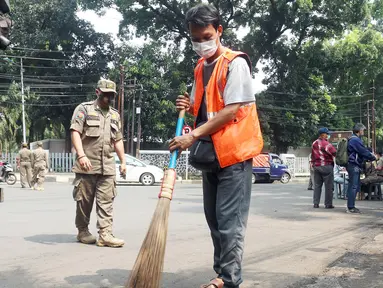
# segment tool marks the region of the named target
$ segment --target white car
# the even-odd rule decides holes
[[[131,182],[140,183],[145,186],[149,186],[157,183],[161,183],[164,176],[164,171],[160,168],[153,165],[149,165],[138,159],[127,154],[125,154],[126,160],[127,171],[126,175],[126,179],[122,178],[120,174],[120,165],[121,163],[116,153],[115,155],[116,167],[116,179],[118,183],[133,183]]]

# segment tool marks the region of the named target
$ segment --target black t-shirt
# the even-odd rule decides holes
[[[207,114],[207,109],[205,99],[206,95],[205,91],[203,97],[200,107],[198,115],[196,119],[196,125],[197,127],[200,123],[207,122],[208,119]],[[206,88],[207,85],[209,81],[219,58],[217,60],[212,63],[208,64],[204,63],[203,76],[204,87]]]

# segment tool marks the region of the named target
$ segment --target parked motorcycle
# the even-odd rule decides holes
[[[3,182],[7,183],[9,185],[13,185],[16,183],[17,179],[12,166],[7,162],[0,162],[0,170],[1,168],[0,177],[0,183]]]

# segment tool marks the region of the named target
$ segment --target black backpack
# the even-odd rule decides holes
[[[349,159],[348,152],[348,139],[344,138],[342,138],[340,142],[338,144],[337,149],[336,160],[336,164],[340,166],[346,167]]]

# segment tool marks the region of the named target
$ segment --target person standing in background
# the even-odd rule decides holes
[[[38,148],[37,149],[33,151],[33,174],[32,189],[35,189],[39,191],[43,191],[44,189],[45,175],[48,164],[47,153],[43,150],[42,145],[43,147],[43,143],[39,141],[37,144]],[[34,186],[37,185],[36,187]]]
[[[333,202],[334,170],[334,158],[336,155],[336,149],[328,140],[330,133],[329,128],[322,128],[318,130],[319,138],[313,142],[312,148],[311,159],[314,169],[314,194],[313,196],[314,208],[319,208],[320,201],[323,183],[325,184],[325,209],[334,209]]]
[[[33,157],[32,153],[28,148],[28,144],[26,143],[22,143],[22,148],[19,152],[18,159],[18,164],[20,171],[20,176],[21,186],[22,188],[26,188],[28,184],[29,188],[33,187],[32,186],[32,165]]]
[[[313,166],[311,160],[311,154],[310,152],[308,159],[309,157],[309,163],[310,175],[308,187],[307,191],[308,190],[313,190],[314,177],[314,173]]]
[[[348,188],[348,179],[346,175],[344,175],[342,176],[341,170],[342,171],[345,169],[339,166],[340,165],[335,164],[334,169],[334,180],[335,190],[334,188],[335,193],[333,198],[334,198],[336,197],[334,196],[339,194],[338,188],[338,184],[340,184],[343,191],[345,191],[344,194],[347,192]],[[345,177],[346,179],[342,178]]]
[[[360,213],[360,210],[355,207],[355,203],[357,192],[361,191],[361,186],[360,175],[363,168],[364,162],[369,161],[373,161],[377,159],[364,145],[361,138],[364,134],[364,130],[367,128],[363,124],[357,123],[353,128],[353,135],[349,138],[347,148],[349,158],[347,168],[348,173],[349,177],[348,198],[347,205],[347,213],[358,214]]]
[[[376,170],[383,170],[383,161],[382,152],[380,151],[376,153],[377,165]]]

